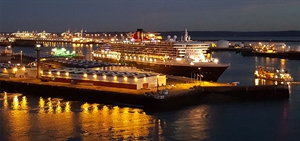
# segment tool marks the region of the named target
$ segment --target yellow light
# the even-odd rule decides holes
[[[58,70],[57,75],[60,75],[60,72]]]
[[[17,72],[17,68],[13,68],[13,73]]]
[[[47,107],[48,105],[48,112],[51,113],[53,112],[53,106],[51,98],[48,98]]]
[[[144,81],[146,82],[146,77],[144,77]]]
[[[22,70],[25,71],[25,67],[22,67]]]
[[[56,107],[55,111],[57,112],[55,113],[61,113],[62,111],[61,104],[60,106],[60,101],[58,101]]]
[[[117,78],[118,77],[114,76],[114,80],[117,80]]]
[[[134,81],[137,82],[138,78],[136,77],[135,76]]]
[[[94,73],[93,78],[95,78],[96,80],[97,76],[96,73],[95,75]]]
[[[23,96],[22,99],[21,104],[21,108],[24,109],[28,109],[26,96]]]
[[[106,75],[105,76],[104,74],[103,79],[106,79]]]
[[[86,78],[87,76],[86,72],[83,76]]]
[[[51,71],[47,72],[50,74],[48,75],[51,75]]]
[[[69,72],[66,72],[65,75],[68,76],[69,76]]]
[[[88,111],[88,108],[91,106],[87,103],[86,103],[81,106],[81,107],[84,111]]]
[[[39,107],[42,108],[44,108],[45,104],[45,102],[41,96],[39,102]]]
[[[129,80],[128,79],[125,75],[124,80],[125,81]]]
[[[3,73],[8,73],[7,69],[5,67]]]
[[[71,112],[71,107],[69,102],[70,101],[66,102],[65,111],[66,112]]]
[[[12,103],[13,106],[14,111],[15,110],[19,109],[19,103],[18,96],[14,96],[13,101],[13,105]]]

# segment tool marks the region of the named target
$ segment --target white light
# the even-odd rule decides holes
[[[214,62],[217,63],[218,63],[218,59],[214,59]]]

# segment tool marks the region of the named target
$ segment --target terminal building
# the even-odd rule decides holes
[[[136,89],[134,90],[153,88],[166,85],[166,75],[162,75],[155,73],[149,73],[127,72],[114,71],[102,70],[87,69],[79,68],[81,69],[75,68],[66,68],[64,69],[59,69],[43,70],[41,75],[41,79],[44,81],[51,81],[68,83],[88,85],[102,86],[111,87],[131,89]]]

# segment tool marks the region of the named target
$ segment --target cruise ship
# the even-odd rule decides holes
[[[131,42],[115,43],[111,43],[105,44],[99,48],[93,51],[93,56],[95,60],[106,62],[121,63],[121,64],[133,66],[146,71],[150,71],[170,75],[182,76],[199,80],[210,81],[217,81],[221,75],[229,66],[229,64],[219,64],[218,59],[212,57],[207,51],[211,44],[201,42],[191,41],[186,29],[185,32],[184,39],[181,41],[171,40],[169,36],[168,39],[170,41],[163,41],[155,40],[155,38],[144,38],[148,36],[143,34],[142,30],[138,29],[134,37],[138,37],[138,39],[130,39]]]

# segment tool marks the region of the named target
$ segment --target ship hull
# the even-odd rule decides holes
[[[222,74],[228,67],[227,65],[213,66],[184,66],[168,65],[151,63],[141,62],[131,61],[127,61],[126,59],[126,65],[134,66],[135,67],[142,70],[154,72],[161,73],[168,75],[182,76],[190,78],[195,78],[199,80],[201,75],[201,80],[206,81],[212,81],[216,82]],[[94,57],[94,59],[104,62],[118,63],[118,60],[107,58],[102,58]]]

